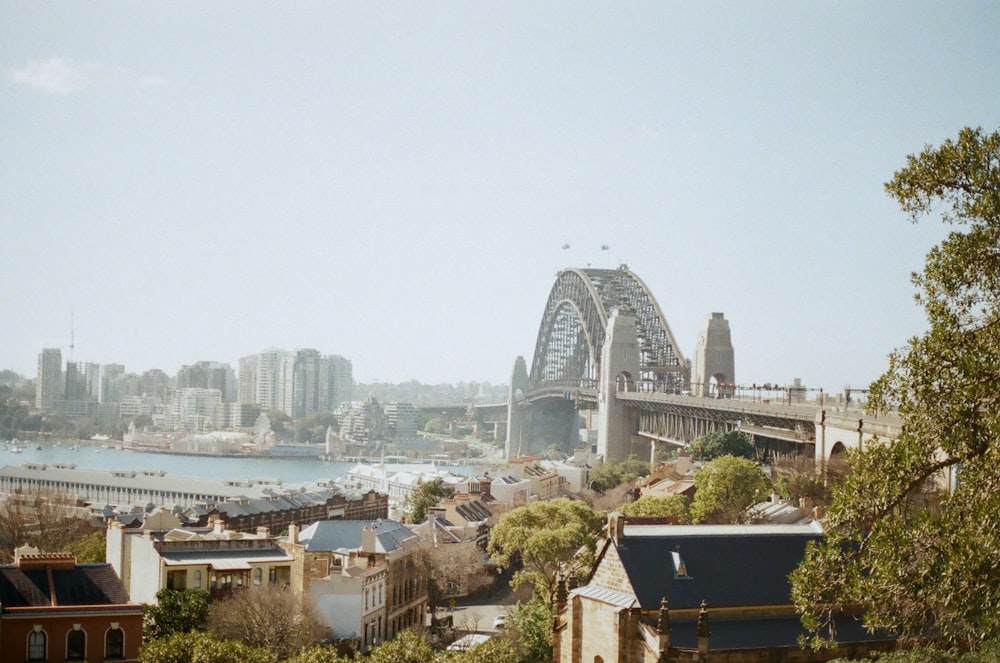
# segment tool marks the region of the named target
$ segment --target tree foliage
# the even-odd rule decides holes
[[[760,467],[747,459],[730,456],[721,456],[705,466],[695,476],[696,493],[691,509],[693,522],[719,524],[740,522],[747,507],[765,498],[771,490],[771,484]]]
[[[650,472],[649,463],[641,460],[632,455],[623,460],[612,460],[601,463],[592,468],[589,476],[591,488],[598,492],[603,492],[624,484],[631,484],[641,477],[647,476]]]
[[[296,442],[305,443],[323,443],[326,439],[326,432],[330,426],[334,432],[339,432],[339,422],[334,413],[328,410],[323,410],[309,415],[300,420],[295,421],[294,426],[295,433],[294,438]]]
[[[140,660],[144,663],[278,663],[279,659],[277,653],[261,648],[253,647],[237,641],[220,641],[213,634],[202,631],[191,631],[187,632],[177,632],[162,638],[146,640],[140,652]]]
[[[621,506],[620,511],[628,516],[667,517],[677,518],[679,524],[691,524],[690,500],[683,495],[660,496],[646,495],[633,502]]]
[[[209,592],[199,589],[192,589],[177,591],[164,588],[158,591],[156,595],[157,603],[144,606],[144,639],[148,640],[168,637],[176,633],[185,633],[203,628],[208,618],[211,602]]]
[[[748,436],[741,431],[735,430],[731,431],[706,433],[695,438],[690,445],[693,458],[698,460],[709,461],[724,455],[746,458],[752,460],[756,458],[756,449]]]
[[[235,591],[227,598],[213,603],[207,622],[207,629],[223,640],[236,640],[251,646],[264,648],[284,658],[302,649],[320,642],[328,635],[329,629],[318,621],[310,602],[284,586],[268,584]]]
[[[830,626],[834,611],[854,605],[866,606],[865,625],[920,640],[935,640],[969,650],[1000,634],[1000,450],[1000,133],[963,129],[957,138],[908,157],[906,164],[885,186],[913,221],[934,213],[952,228],[946,238],[929,251],[923,271],[911,276],[929,323],[927,331],[891,355],[887,371],[870,387],[869,404],[877,412],[896,407],[904,421],[900,434],[890,443],[876,444],[849,456],[850,474],[834,492],[823,544],[812,547],[793,577],[793,596],[807,626],[823,637],[836,637]],[[944,470],[960,471],[954,492],[928,504],[926,489],[940,481]]]
[[[384,641],[372,649],[369,653],[368,660],[372,663],[434,663],[437,654],[424,635],[409,629],[397,634],[392,640]]]
[[[442,478],[438,477],[426,482],[419,481],[408,501],[407,521],[411,523],[421,523],[427,519],[429,509],[437,505],[441,499],[451,497],[454,493],[454,489],[445,485]]]
[[[86,517],[88,513],[77,506],[77,499],[70,494],[47,488],[33,488],[20,493],[7,494],[0,505],[0,561],[12,561],[14,548],[23,545],[33,546],[44,552],[64,552],[71,543],[90,533],[92,529]]]
[[[562,498],[556,500],[540,501],[513,510],[503,515],[491,532],[488,550],[497,564],[509,567],[519,561],[524,565],[514,575],[511,584],[515,589],[525,583],[529,583],[551,603],[556,587],[557,573],[561,568],[567,573],[588,571],[593,563],[596,546],[602,532],[604,517],[581,501]]]
[[[552,626],[555,613],[554,604],[536,591],[527,602],[519,602],[509,620],[506,631],[512,639],[521,655],[521,660],[530,663],[548,661],[552,660]]]
[[[100,528],[83,535],[65,546],[65,552],[73,553],[78,563],[102,563],[106,561],[106,529]]]

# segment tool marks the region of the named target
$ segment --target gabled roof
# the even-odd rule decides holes
[[[356,550],[362,548],[362,531],[366,528],[375,528],[375,553],[389,553],[401,548],[404,541],[416,538],[416,534],[405,526],[394,520],[362,521],[329,520],[318,521],[301,531],[297,541],[311,552],[315,551]]]
[[[807,542],[821,539],[819,526],[626,526],[624,539],[619,546],[610,539],[608,545],[614,546],[643,609],[658,609],[662,597],[668,598],[670,608],[696,608],[704,601],[712,607],[790,604],[789,575],[803,558]]]
[[[24,569],[8,565],[0,566],[0,605],[3,609],[25,607],[121,605],[128,604],[129,600],[122,583],[109,564],[79,564],[69,568],[51,568],[52,585],[49,581],[49,572],[45,567]]]

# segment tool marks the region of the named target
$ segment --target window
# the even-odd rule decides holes
[[[253,570],[253,583],[256,587],[262,584],[262,569],[258,567]]]
[[[40,630],[35,630],[28,635],[28,661],[44,661],[47,659],[46,650],[47,641],[46,634]]]
[[[193,587],[201,589],[202,585],[202,571],[196,569],[193,573]]]
[[[67,633],[67,648],[66,659],[70,661],[81,661],[85,659],[86,645],[86,636],[84,630],[75,628]]]
[[[166,585],[168,589],[175,590],[182,590],[186,589],[186,582],[187,570],[179,570],[175,571],[167,571],[167,581]]]
[[[119,628],[113,628],[108,631],[106,635],[105,648],[105,658],[109,659],[124,658],[124,632]]]

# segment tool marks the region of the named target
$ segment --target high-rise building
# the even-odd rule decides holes
[[[60,400],[64,397],[61,351],[55,348],[45,348],[38,356],[38,370],[36,388],[36,406],[40,409],[56,400]]]
[[[120,388],[121,382],[121,378],[124,374],[125,368],[123,364],[101,364],[99,371],[99,383],[97,395],[98,402],[107,403],[120,402],[122,396]]]
[[[196,388],[205,389],[217,389],[221,393],[223,402],[235,402],[237,395],[236,376],[229,364],[209,361],[199,361],[192,365],[183,365],[176,375],[176,389]]]
[[[350,400],[353,381],[351,361],[337,355],[324,356],[316,349],[303,349],[292,352],[270,349],[261,353],[240,358],[239,402],[257,404],[262,411],[279,410],[294,418],[300,418],[325,410],[333,411],[338,405]]]
[[[326,379],[322,382],[326,392],[322,399],[326,405],[326,409],[333,411],[342,403],[351,401],[353,384],[352,362],[344,357],[337,355],[328,355],[326,359],[325,374]]]

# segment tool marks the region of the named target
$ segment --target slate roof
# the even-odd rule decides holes
[[[300,532],[298,541],[308,551],[356,550],[362,547],[362,528],[376,526],[376,552],[389,553],[402,547],[404,541],[416,537],[415,533],[405,526],[394,520],[364,521],[328,520],[314,523]]]
[[[72,568],[51,570],[52,584],[50,587],[48,571],[44,568],[21,569],[11,565],[0,566],[0,604],[4,609],[23,607],[113,605],[128,604],[128,596],[121,582],[109,564],[79,564]],[[53,586],[55,591],[55,604],[51,599]]]
[[[642,609],[658,609],[662,596],[668,599],[670,608],[697,608],[704,599],[710,607],[789,604],[791,587],[787,576],[802,560],[807,542],[821,539],[822,534],[817,526],[626,526],[624,542],[616,548]],[[684,564],[687,577],[677,577],[676,552]]]

